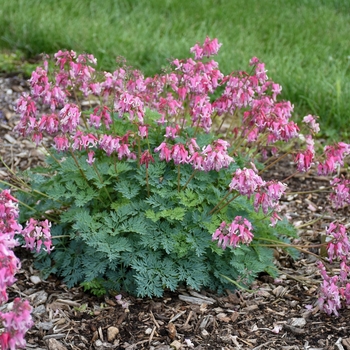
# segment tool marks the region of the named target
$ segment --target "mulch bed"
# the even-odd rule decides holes
[[[123,294],[124,308],[112,296],[98,298],[87,293],[80,287],[69,289],[53,275],[46,282],[40,278],[40,272],[33,268],[31,255],[19,247],[15,253],[21,258],[22,267],[17,276],[18,280],[10,291],[10,300],[19,295],[30,300],[32,306],[35,325],[27,334],[27,349],[37,350],[42,349],[60,350],[69,349],[162,349],[265,349],[350,350],[350,309],[341,309],[339,317],[329,316],[319,311],[317,304],[317,292],[321,279],[315,263],[320,252],[318,248],[305,248],[299,260],[295,261],[278,249],[275,250],[276,266],[282,271],[278,281],[262,274],[252,287],[256,293],[243,292],[227,293],[221,296],[205,291],[199,293],[183,288],[174,293],[166,292],[162,298],[142,299]],[[311,173],[288,180],[289,190],[282,202],[283,212],[298,229],[299,237],[295,243],[307,246],[320,243],[321,235],[330,222],[336,219],[347,225],[348,208],[337,211],[330,208],[327,198],[328,194],[329,179]],[[12,169],[24,169],[44,160],[40,150],[27,141],[18,139],[11,131],[17,119],[13,107],[20,93],[28,88],[25,80],[18,76],[7,77],[3,75],[0,79],[0,155]],[[264,178],[284,179],[294,172],[292,159],[287,159],[268,171]],[[12,181],[6,168],[0,165],[0,180]],[[338,268],[328,264],[329,269]]]

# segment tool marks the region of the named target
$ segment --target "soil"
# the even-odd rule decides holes
[[[10,289],[10,301],[18,295],[29,300],[33,308],[34,327],[27,333],[27,349],[37,350],[44,349],[58,350],[71,349],[152,349],[156,350],[177,349],[267,349],[350,350],[350,310],[344,306],[337,317],[328,315],[318,310],[317,293],[321,281],[316,262],[323,254],[319,247],[311,247],[321,242],[321,236],[331,221],[338,220],[344,224],[348,224],[348,207],[335,212],[328,204],[328,190],[330,178],[317,176],[311,172],[305,175],[292,176],[287,182],[289,188],[281,203],[283,212],[298,229],[299,238],[293,243],[305,246],[297,262],[278,249],[275,249],[276,266],[281,270],[278,280],[262,274],[252,287],[256,293],[237,291],[219,295],[203,290],[197,293],[184,287],[175,293],[166,292],[162,298],[137,298],[124,294],[119,302],[113,297],[96,297],[84,292],[81,287],[69,289],[54,275],[45,280],[40,279],[40,272],[33,269],[32,255],[18,247],[16,253],[22,260],[22,267],[16,276],[18,280]],[[20,93],[28,89],[27,83],[21,76],[0,76],[0,155],[12,169],[24,169],[44,160],[39,148],[13,134],[12,129],[17,119],[14,110],[14,104]],[[282,163],[278,163],[265,174],[263,178],[285,179],[294,173],[293,160],[285,158]],[[11,176],[6,168],[0,164],[0,180],[11,181]],[[328,271],[339,272],[336,265],[327,264]]]

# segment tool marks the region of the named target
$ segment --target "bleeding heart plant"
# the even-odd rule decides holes
[[[39,220],[50,219],[56,249],[49,255],[37,254],[38,265],[46,274],[53,273],[60,275],[69,286],[80,283],[97,294],[123,289],[141,296],[160,296],[166,288],[174,291],[182,282],[195,289],[204,287],[221,290],[231,286],[232,281],[238,287],[249,286],[259,273],[265,271],[276,277],[272,247],[283,246],[295,255],[296,251],[288,247],[289,237],[295,237],[295,231],[286,219],[281,220],[279,202],[286,189],[284,182],[262,179],[263,172],[286,154],[294,154],[297,171],[306,172],[316,163],[321,174],[329,174],[335,171],[350,151],[350,145],[342,143],[326,147],[322,159],[316,160],[313,135],[320,130],[316,118],[310,115],[304,118],[306,135],[301,134],[299,127],[291,118],[293,109],[292,103],[278,99],[282,88],[268,78],[264,64],[255,57],[250,62],[250,72],[238,71],[225,75],[218,69],[218,63],[208,58],[217,54],[221,44],[207,37],[203,45],[196,44],[191,50],[195,55],[194,59],[173,60],[168,71],[153,77],[144,77],[141,72],[122,64],[112,73],[95,71],[96,58],[87,54],[77,55],[72,51],[58,52],[54,57],[55,66],[45,59],[43,67],[38,67],[30,79],[31,93],[22,95],[17,108],[21,119],[15,130],[23,136],[29,136],[39,145],[46,134],[52,140],[53,149],[47,148],[47,166],[26,172],[30,193],[21,193],[21,200],[34,209],[22,208],[23,221],[32,216]],[[333,201],[340,205],[350,200],[334,193]],[[339,179],[333,186],[344,185],[349,193],[349,183]],[[42,221],[42,233],[49,223]]]

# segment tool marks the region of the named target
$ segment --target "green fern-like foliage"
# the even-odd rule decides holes
[[[224,171],[194,172],[190,165],[182,164],[180,170],[172,164],[161,160],[155,155],[155,161],[146,168],[133,161],[119,161],[96,151],[94,167],[86,163],[86,151],[74,156],[53,151],[47,158],[48,166],[25,173],[33,192],[20,194],[18,198],[29,206],[21,208],[21,219],[24,223],[32,215],[45,215],[54,223],[52,229],[54,249],[50,255],[42,254],[36,255],[36,266],[42,270],[44,276],[54,273],[61,277],[69,287],[79,284],[98,296],[110,290],[123,290],[139,296],[161,296],[165,290],[175,291],[180,285],[186,285],[194,289],[208,288],[219,291],[237,287],[228,280],[238,281],[241,286],[248,286],[260,272],[264,271],[272,275],[276,275],[271,248],[260,243],[278,242],[294,235],[294,230],[285,221],[272,228],[264,214],[255,212],[251,200],[240,196],[215,215],[210,212],[225,195],[232,173],[240,166],[238,161]],[[247,218],[253,224],[255,239],[251,245],[223,250],[210,238],[222,221],[231,222],[238,215]],[[162,141],[154,135],[148,139],[149,147],[154,149]],[[204,135],[198,142],[201,146],[211,141],[212,135]],[[164,130],[159,129],[159,135],[164,135]],[[35,208],[35,212],[29,210],[30,205]]]

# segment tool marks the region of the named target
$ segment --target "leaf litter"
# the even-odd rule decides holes
[[[57,277],[51,276],[46,280],[40,279],[40,272],[34,269],[31,255],[19,247],[15,254],[22,259],[22,268],[16,276],[18,280],[11,288],[9,303],[0,307],[3,311],[16,296],[27,298],[33,307],[34,326],[27,334],[27,349],[37,350],[44,349],[54,350],[75,349],[151,349],[155,350],[180,349],[228,349],[339,350],[350,350],[350,309],[341,309],[339,317],[330,316],[320,312],[317,303],[317,294],[321,278],[315,264],[317,257],[323,254],[318,247],[307,247],[321,243],[321,237],[330,221],[337,220],[346,225],[348,218],[348,208],[335,211],[329,207],[327,189],[330,178],[309,174],[292,177],[288,182],[289,189],[282,203],[284,213],[298,229],[299,238],[294,242],[305,247],[296,261],[277,247],[275,251],[276,265],[280,272],[279,278],[275,280],[269,276],[261,274],[252,287],[255,293],[245,291],[229,292],[222,296],[206,291],[197,292],[180,287],[176,293],[166,292],[162,298],[138,298],[125,294],[120,294],[126,308],[111,296],[97,297],[84,292],[82,287],[67,288]],[[3,75],[0,79],[0,155],[11,169],[26,169],[42,162],[44,158],[44,150],[14,135],[12,131],[17,119],[14,107],[20,94],[29,88],[22,76],[9,76]],[[285,158],[282,164],[277,164],[263,176],[281,181],[293,173],[292,159]],[[11,175],[1,163],[0,170],[0,179],[11,182]],[[327,264],[327,269],[334,269],[335,265]],[[345,175],[346,169],[338,169]]]

